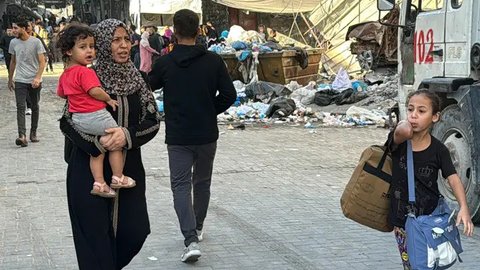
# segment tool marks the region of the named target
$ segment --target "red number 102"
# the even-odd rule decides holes
[[[414,59],[414,63],[423,64],[428,64],[433,63],[433,59],[432,52],[434,47],[433,38],[433,30],[429,28],[426,35],[425,35],[423,30],[414,33],[414,42],[413,47]],[[429,48],[427,52],[426,50],[427,42],[429,44]]]

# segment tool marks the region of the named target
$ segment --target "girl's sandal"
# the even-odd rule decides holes
[[[113,188],[132,188],[136,186],[136,181],[131,178],[127,176],[123,175],[121,176],[123,177],[112,176],[112,181],[110,186]]]
[[[112,198],[116,197],[116,195],[115,191],[111,188],[104,182],[105,183],[94,182],[93,187],[90,193],[93,195],[102,196],[100,197],[108,198]]]

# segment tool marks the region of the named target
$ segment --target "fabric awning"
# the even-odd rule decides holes
[[[140,13],[163,14],[173,14],[177,11],[181,9],[189,9],[199,14],[203,13],[202,12],[202,7],[201,0],[174,0],[176,1],[168,0],[140,0],[137,4],[135,0],[131,0],[129,5],[135,4],[139,7]]]
[[[256,0],[212,0],[215,2],[233,8],[251,11],[257,12],[272,13],[285,13],[308,12],[312,11],[319,3],[319,0],[264,0],[260,1]]]

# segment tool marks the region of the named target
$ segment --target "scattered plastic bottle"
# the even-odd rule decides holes
[[[307,122],[304,126],[306,128],[315,128],[315,126],[313,126],[311,122]]]

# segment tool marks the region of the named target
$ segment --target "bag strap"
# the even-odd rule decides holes
[[[453,234],[454,235],[452,235],[448,233],[444,233],[443,235],[450,243],[454,249],[457,254],[457,257],[460,253],[464,252],[463,251],[461,243],[461,238],[458,229],[454,229]],[[454,223],[453,226],[456,226]],[[461,262],[461,259],[460,260]]]
[[[377,168],[378,170],[382,170],[387,157],[389,153],[388,147],[385,147],[384,152],[378,164]]]
[[[379,163],[378,164],[377,169],[381,171],[382,170],[388,155],[390,154],[390,145],[393,140],[393,136],[389,137],[382,148],[384,151],[384,152],[381,158]]]
[[[407,171],[408,183],[408,187],[409,203],[414,204],[416,199],[415,198],[415,187],[414,174],[413,153],[412,147],[411,140],[406,140],[407,146]]]
[[[406,140],[407,146],[407,170],[408,186],[409,204],[414,205],[416,200],[415,189],[414,167],[413,157],[413,153],[411,140]],[[421,181],[419,183],[426,188],[430,190],[432,189],[426,185]],[[437,193],[438,198],[443,198],[443,196],[432,190],[432,192]]]

